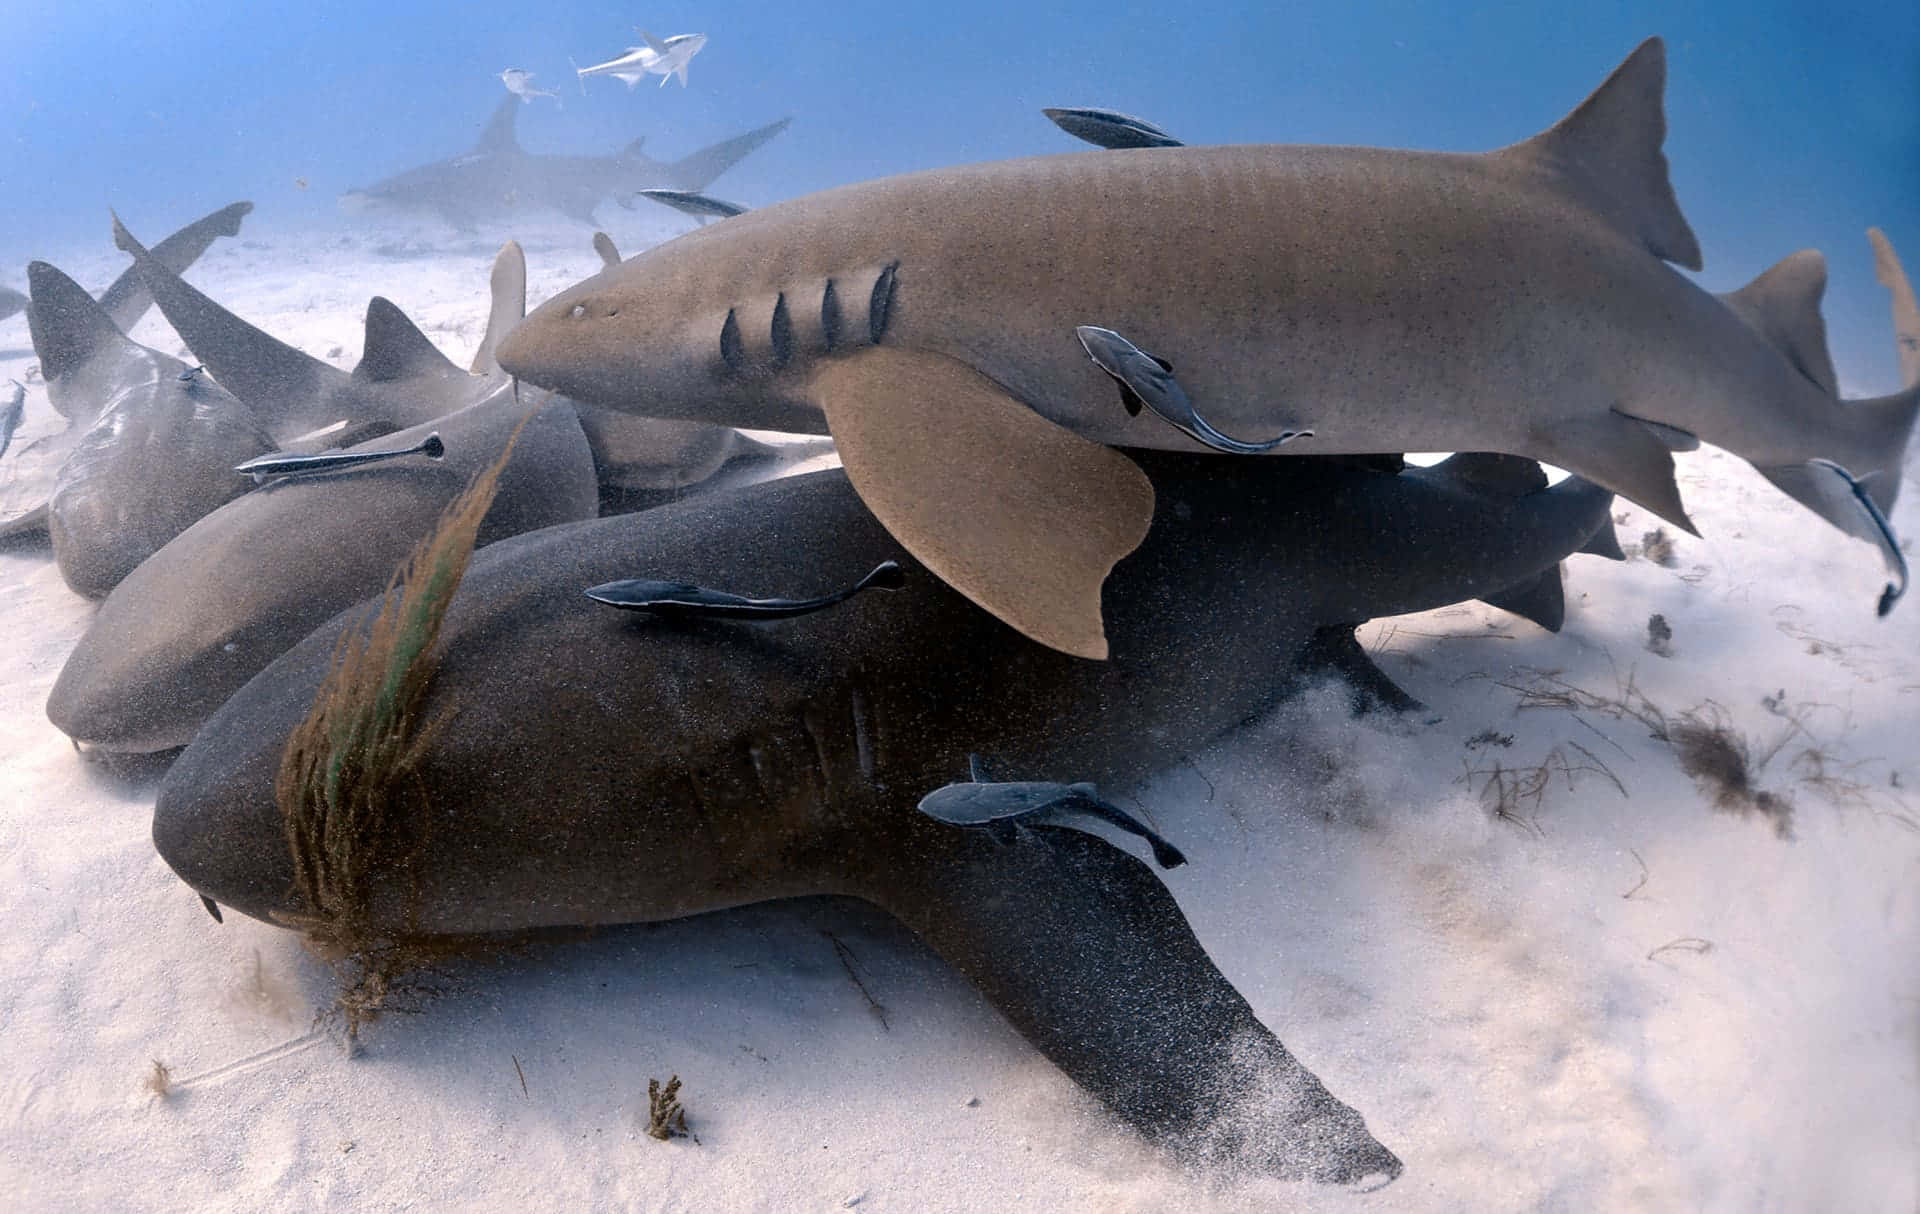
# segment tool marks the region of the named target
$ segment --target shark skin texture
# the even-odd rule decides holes
[[[497,105],[477,144],[466,153],[413,168],[342,196],[341,205],[350,210],[381,208],[434,214],[458,231],[473,231],[481,222],[507,222],[528,209],[550,209],[592,226],[594,209],[610,198],[626,201],[643,189],[662,188],[697,192],[788,126],[790,119],[784,118],[671,161],[656,161],[642,152],[643,139],[637,139],[613,156],[572,156],[529,153],[520,146],[515,129],[521,101],[510,94]]]
[[[1554,462],[1692,531],[1673,476],[1672,452],[1706,440],[1737,453],[1839,529],[1875,542],[1892,568],[1899,552],[1885,524],[1920,390],[1844,404],[1835,397],[1817,302],[1825,271],[1816,254],[1797,254],[1729,300],[1704,292],[1673,267],[1698,268],[1699,250],[1666,178],[1663,44],[1650,39],[1564,120],[1538,136],[1484,155],[1289,145],[1129,148],[938,169],[854,185],[760,208],[689,233],[607,269],[537,308],[498,348],[507,371],[580,401],[654,415],[832,435],[862,497],[907,549],[977,603],[1041,642],[1090,658],[1106,653],[1097,588],[1152,516],[1151,493],[1118,448],[1196,449],[1201,444],[1128,399],[1076,338],[1076,326],[1104,328],[1160,364],[1212,430],[1252,443],[1310,430],[1271,454],[1497,451]]]

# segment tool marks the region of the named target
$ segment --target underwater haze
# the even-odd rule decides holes
[[[340,223],[334,200],[344,191],[468,147],[501,96],[500,70],[521,67],[564,102],[539,98],[519,116],[529,151],[610,154],[639,135],[663,159],[790,114],[794,125],[714,185],[716,196],[753,205],[909,169],[1073,149],[1037,112],[1044,105],[1101,105],[1144,116],[1190,143],[1299,142],[1479,151],[1527,138],[1561,116],[1646,35],[1664,35],[1669,56],[1667,152],[1679,201],[1704,245],[1706,286],[1730,290],[1796,248],[1817,247],[1830,258],[1829,327],[1845,394],[1880,394],[1897,386],[1864,229],[1873,224],[1910,243],[1920,229],[1920,6],[1909,3],[1616,3],[1589,5],[1391,3],[921,6],[874,3],[796,5],[250,4],[162,0],[130,6],[19,0],[8,6],[8,70],[0,76],[0,267],[107,238],[107,207],[156,233],[239,197],[255,200],[258,229]],[[569,63],[596,64],[637,43],[636,22],[658,35],[706,32],[687,87],[590,79],[582,93]]]

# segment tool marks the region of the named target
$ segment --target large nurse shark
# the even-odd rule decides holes
[[[419,166],[342,196],[342,205],[351,210],[370,206],[433,213],[458,230],[472,230],[479,222],[510,219],[532,208],[547,208],[592,225],[595,207],[611,197],[627,203],[641,190],[660,187],[697,192],[786,127],[791,119],[783,119],[697,151],[675,161],[657,161],[645,155],[638,139],[614,156],[540,155],[523,150],[514,132],[521,101],[512,95],[500,101],[476,145],[466,154]]]
[[[1213,1142],[1256,1171],[1337,1181],[1398,1172],[1399,1162],[1281,1044],[1212,964],[1152,871],[1102,840],[1038,825],[1006,835],[943,825],[914,811],[921,796],[964,775],[972,753],[1011,778],[1125,783],[1259,713],[1308,669],[1339,668],[1368,691],[1403,700],[1354,643],[1352,625],[1372,614],[1417,609],[1530,582],[1608,530],[1609,493],[1573,479],[1553,488],[1486,475],[1482,457],[1396,474],[1324,460],[1222,462],[1176,452],[1141,456],[1159,491],[1159,525],[1109,585],[1115,660],[1084,663],[1027,640],[976,608],[902,553],[837,469],[513,538],[477,552],[440,625],[424,696],[404,709],[420,740],[394,739],[409,797],[363,799],[349,778],[299,809],[275,793],[302,787],[306,751],[291,747],[347,634],[367,621],[371,604],[343,613],[261,672],[209,719],[162,784],[153,825],[159,853],[203,898],[270,922],[401,938],[666,919],[778,897],[851,894],[890,910],[972,980],[1038,1049],[1133,1127],[1176,1143]],[[856,585],[890,559],[905,567],[895,592],[760,606],[772,622],[632,615],[587,598],[586,589],[638,575],[686,580],[673,597],[737,613],[744,593],[810,596]],[[362,686],[407,685],[395,667]]]
[[[896,538],[939,576],[1028,636],[1082,657],[1106,655],[1099,587],[1116,560],[1139,543],[1154,509],[1151,484],[1119,447],[1313,452],[1498,451],[1552,461],[1690,530],[1671,455],[1706,440],[1731,450],[1841,530],[1875,543],[1903,587],[1904,562],[1888,524],[1920,385],[1874,401],[1840,402],[1818,306],[1826,271],[1818,253],[1798,253],[1727,299],[1705,292],[1672,267],[1699,268],[1701,252],[1667,181],[1663,44],[1649,39],[1568,117],[1538,136],[1485,155],[1285,145],[1130,148],[939,169],[844,187],[725,218],[634,257],[548,300],[500,343],[498,359],[509,372],[582,401],[662,416],[832,435],[856,489]]]

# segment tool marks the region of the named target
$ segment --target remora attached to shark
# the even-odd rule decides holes
[[[1137,544],[1152,512],[1151,486],[1117,447],[1194,448],[1194,442],[1149,411],[1135,416],[1075,336],[1080,325],[1110,330],[1155,362],[1216,431],[1250,440],[1309,430],[1276,454],[1432,450],[1503,451],[1558,463],[1691,530],[1674,481],[1672,452],[1704,439],[1736,452],[1821,516],[1900,559],[1881,517],[1893,503],[1920,387],[1874,401],[1840,403],[1816,305],[1825,271],[1816,254],[1799,254],[1723,301],[1668,266],[1698,267],[1699,251],[1666,178],[1663,45],[1646,41],[1572,114],[1541,135],[1486,155],[1307,146],[1137,148],[984,164],[892,177],[768,206],[682,236],[577,285],[538,308],[499,348],[508,371],[591,404],[747,426],[831,434],[860,495],[908,550],[982,606],[1037,640],[1086,657],[1106,655],[1098,588],[1114,562]]]
[[[589,600],[583,589],[634,574],[678,578],[710,589],[812,595],[849,585],[900,551],[836,470],[517,537],[478,552],[439,629],[437,666],[414,718],[434,722],[407,768],[427,802],[391,805],[380,837],[414,862],[386,869],[366,855],[331,859],[373,877],[354,914],[367,931],[433,935],[665,919],[777,897],[838,892],[868,899],[896,914],[972,980],[1037,1048],[1135,1128],[1176,1139],[1198,1134],[1259,1171],[1346,1181],[1399,1163],[1291,1056],[1213,966],[1151,871],[1104,842],[1042,826],[1019,831],[1009,844],[917,814],[914,804],[984,755],[998,774],[1122,785],[1260,712],[1291,683],[1294,666],[1332,662],[1372,690],[1389,685],[1354,644],[1351,625],[1371,614],[1421,608],[1532,580],[1608,526],[1608,493],[1574,480],[1536,493],[1491,487],[1461,464],[1394,475],[1322,460],[1225,464],[1207,457],[1148,452],[1161,524],[1112,579],[1116,661],[1088,664],[1024,640],[911,563],[894,593],[855,596],[828,610],[763,623],[636,617]],[[367,605],[334,619],[252,680],[208,722],[165,779],[153,821],[158,851],[201,895],[259,918],[290,924],[318,909],[295,892],[294,826],[276,803],[276,776],[291,732],[312,704],[343,632],[365,622]],[[415,834],[438,816],[429,806],[459,807],[460,829]]]
[[[699,150],[675,161],[655,161],[642,152],[643,139],[637,139],[614,156],[541,155],[524,151],[514,132],[521,101],[510,95],[499,103],[475,147],[465,154],[413,168],[341,197],[345,207],[372,205],[433,213],[458,230],[472,230],[479,222],[512,218],[530,208],[549,208],[591,225],[596,206],[610,198],[628,198],[647,187],[700,191],[737,162],[785,129],[791,120],[785,118]]]

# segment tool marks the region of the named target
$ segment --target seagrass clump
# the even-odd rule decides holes
[[[335,956],[368,960],[390,951],[404,934],[377,928],[372,905],[376,886],[409,882],[413,858],[425,839],[425,791],[417,767],[432,728],[420,720],[426,694],[439,658],[436,643],[445,612],[467,568],[478,531],[519,435],[517,429],[499,458],[462,493],[391,577],[372,625],[343,633],[310,711],[290,735],[276,778],[275,791],[294,872],[294,892],[304,909],[294,923]]]

